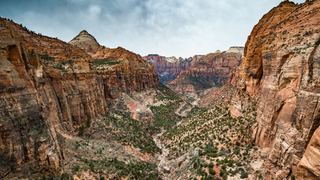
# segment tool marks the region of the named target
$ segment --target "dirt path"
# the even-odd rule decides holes
[[[169,151],[170,150],[166,149],[165,145],[161,143],[161,141],[157,138],[167,131],[163,130],[161,130],[163,131],[159,134],[153,137],[153,139],[157,146],[162,150],[162,154],[158,157],[158,159],[160,162],[158,164],[158,171],[161,172],[170,172],[170,168],[168,166],[167,161],[167,157],[169,153]]]
[[[186,102],[185,102],[174,112],[179,115],[180,115],[179,112],[186,104]],[[182,114],[183,114],[183,113],[182,112]]]

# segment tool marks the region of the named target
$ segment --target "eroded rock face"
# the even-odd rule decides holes
[[[158,77],[151,63],[147,63],[140,56],[121,48],[113,49],[99,48],[97,52],[101,49],[105,49],[103,57],[110,57],[119,63],[110,66],[106,64],[107,69],[100,70],[93,62],[92,58],[82,49],[64,42],[60,40],[39,35],[29,31],[13,22],[0,19],[0,94],[0,178],[4,177],[10,172],[27,174],[42,171],[58,170],[60,161],[65,157],[59,141],[60,134],[69,135],[76,135],[80,125],[86,126],[87,119],[93,119],[99,115],[107,112],[106,100],[117,96],[118,91],[127,92],[135,90],[141,90],[158,82]],[[90,52],[96,48],[91,47]]]
[[[216,51],[218,52],[208,54],[195,62],[190,68],[185,71],[181,72],[177,78],[168,84],[169,87],[180,93],[195,96],[194,94],[198,94],[204,91],[203,90],[211,87],[217,85],[225,84],[227,82],[229,74],[232,68],[236,67],[240,65],[242,59],[242,55],[241,51],[237,52],[224,52]]]
[[[213,78],[221,78],[220,82],[222,83],[226,83],[231,69],[240,65],[241,57],[242,59],[242,54],[240,53],[228,52],[224,53],[219,52],[215,53],[211,53],[201,58],[190,68],[184,72],[183,71],[182,75],[186,75],[194,77]]]
[[[100,47],[100,46],[96,39],[90,34],[85,30],[83,30],[74,38],[68,43],[71,44],[85,50],[87,53],[91,55],[96,54]]]
[[[144,56],[143,59],[153,63],[156,71],[158,74],[160,78],[160,82],[166,84],[170,82],[177,77],[180,73],[181,72],[186,70],[190,68],[196,60],[197,60],[203,55],[196,55],[192,57],[184,59],[183,58],[169,57],[160,56],[157,54],[149,54],[148,56]]]
[[[98,75],[102,83],[104,94],[106,98],[116,98],[120,96],[121,92],[130,93],[134,91],[140,91],[146,88],[151,87],[159,83],[159,79],[157,74],[152,63],[146,61],[139,55],[131,52],[120,47],[114,49],[104,49],[104,55],[105,59],[112,59],[115,65],[111,65],[107,64],[95,66]]]
[[[92,119],[99,114],[106,112],[107,107],[100,89],[96,80],[96,76],[90,65],[92,61],[90,57],[80,49],[71,46],[59,40],[37,35],[24,29],[15,23],[0,19],[1,36],[0,71],[0,111],[1,115],[0,124],[0,160],[0,177],[3,177],[10,172],[15,171],[23,171],[27,173],[37,172],[42,168],[50,167],[56,170],[59,166],[59,162],[63,157],[63,150],[61,149],[58,141],[57,132],[72,133],[77,130],[79,125],[84,124],[87,118]],[[70,59],[73,63],[73,67],[63,73],[61,72],[62,67],[59,69],[44,65],[50,56],[50,61],[60,62]],[[82,72],[76,73],[71,69],[79,65],[83,65]]]
[[[292,2],[284,1],[264,16],[254,28],[247,40],[242,66],[241,77],[241,91],[259,97],[257,121],[257,125],[253,127],[255,144],[264,147],[270,147],[272,149],[269,159],[272,163],[276,164],[286,169],[292,167],[293,173],[300,178],[320,178],[317,168],[318,160],[320,154],[316,153],[319,150],[317,146],[317,129],[320,123],[319,106],[320,87],[319,89],[320,61],[319,55],[320,53],[319,43],[320,31],[319,15],[320,1],[307,2],[303,4],[297,5]],[[234,96],[234,109],[240,109],[238,98],[242,93]],[[285,176],[289,173],[279,174],[279,176]],[[237,111],[234,111],[233,116],[237,116]]]
[[[85,50],[94,60],[94,68],[98,75],[98,79],[103,92],[106,99],[112,98],[116,98],[120,96],[121,92],[130,93],[134,91],[139,91],[157,84],[159,83],[159,79],[154,67],[152,63],[145,60],[139,55],[129,51],[121,47],[115,49],[111,49],[104,46],[100,46],[92,35],[85,31],[81,31],[78,36],[77,36],[71,41],[69,43]]]

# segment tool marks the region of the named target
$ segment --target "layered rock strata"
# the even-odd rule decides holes
[[[180,73],[180,72],[184,71],[188,69],[192,66],[194,62],[198,60],[203,55],[195,55],[195,56],[184,59],[183,58],[169,57],[160,56],[157,54],[149,54],[148,56],[144,56],[143,58],[148,61],[153,63],[156,71],[158,74],[160,78],[160,82],[166,84],[167,84],[177,77]]]
[[[66,43],[60,40],[36,34],[12,22],[0,19],[0,78],[0,179],[11,173],[21,172],[25,174],[56,170],[59,168],[59,163],[65,156],[60,146],[59,137],[77,134],[80,126],[85,126],[87,121],[107,112],[106,99],[115,97],[112,92],[114,87],[118,91],[129,92],[133,90],[141,90],[158,82],[158,78],[151,63],[145,62],[141,57],[121,48],[109,50],[110,54],[118,63],[102,70],[95,66],[91,56],[82,49]],[[88,51],[95,50],[93,45]]]
[[[139,55],[120,47],[114,49],[108,48],[104,46],[100,46],[92,35],[85,31],[81,31],[81,33],[68,43],[85,50],[93,59],[94,68],[98,75],[99,82],[101,82],[101,86],[103,91],[106,98],[116,98],[120,96],[121,92],[130,93],[134,91],[140,91],[148,87],[152,87],[154,85],[159,83],[159,79],[156,71],[152,63],[145,60]]]
[[[193,64],[190,68],[185,71],[181,72],[177,78],[168,84],[169,87],[183,94],[187,94],[193,96],[202,92],[206,89],[216,85],[223,85],[228,81],[228,77],[231,70],[232,69],[240,65],[242,58],[242,51],[236,52],[225,52],[215,51],[217,52],[208,54],[201,58]]]
[[[320,1],[307,1],[299,6],[292,2],[284,1],[267,13],[262,18],[252,31],[246,43],[244,56],[242,67],[239,94],[234,97],[233,101],[234,105],[231,109],[231,114],[236,117],[243,103],[238,101],[238,96],[244,92],[260,98],[257,108],[258,108],[257,123],[253,128],[253,138],[256,144],[267,148],[271,148],[271,152],[269,158],[270,162],[283,168],[277,174],[277,178],[283,179],[287,177],[291,171],[300,179],[320,179],[320,172],[318,168],[320,160],[319,138],[320,110],[319,105],[320,87],[319,89],[320,61],[320,50],[319,46],[320,42],[320,24],[319,17]]]

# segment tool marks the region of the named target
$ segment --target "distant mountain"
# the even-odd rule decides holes
[[[190,68],[180,73],[179,76],[168,84],[169,87],[178,92],[195,97],[206,89],[210,88],[215,86],[220,87],[227,82],[229,73],[231,69],[240,65],[242,60],[243,54],[243,47],[229,47],[231,48],[227,51],[222,52],[218,50],[214,53],[207,54],[195,62],[193,64]]]
[[[155,67],[155,69],[159,76],[159,81],[162,83],[167,84],[177,77],[180,73],[182,71],[184,71],[192,66],[194,62],[198,60],[200,58],[204,56],[202,55],[196,55],[192,57],[186,58],[185,59],[180,57],[179,58],[173,57],[175,56],[170,57],[160,56],[157,54],[149,54],[149,55],[142,57],[146,60],[153,63]]]

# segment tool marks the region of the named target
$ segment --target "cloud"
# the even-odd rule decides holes
[[[279,4],[280,0],[262,0],[258,1],[250,0],[245,1],[235,0],[226,0],[220,1],[204,0],[200,1],[194,0],[110,0],[103,1],[97,0],[58,0],[54,1],[48,0],[19,1],[5,0],[0,0],[0,16],[9,18],[20,24],[20,23],[35,31],[43,34],[61,39],[68,42],[82,30],[85,29],[90,33],[95,36],[100,44],[113,48],[121,46],[131,51],[144,55],[151,53],[156,53],[167,56],[177,56],[188,57],[197,54],[205,54],[216,51],[218,49],[225,50],[234,45],[244,46],[246,40],[254,25],[258,23],[259,19],[273,7]],[[298,0],[294,2],[300,3],[304,0]]]

